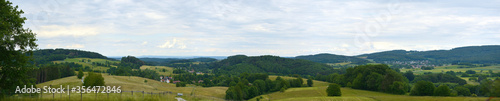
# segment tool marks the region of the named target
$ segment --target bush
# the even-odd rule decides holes
[[[105,86],[105,84],[104,79],[100,73],[96,73],[90,72],[89,71],[88,76],[85,77],[84,80],[83,86],[89,87],[94,86]]]
[[[441,85],[435,89],[434,94],[436,96],[450,96],[450,88],[448,86],[444,85]]]
[[[78,80],[79,79],[83,79],[81,78],[85,75],[84,74],[82,69],[79,69],[79,71],[77,75]]]
[[[410,95],[413,96],[432,96],[434,92],[435,87],[433,83],[428,81],[418,81],[414,86],[410,92]]]
[[[340,85],[333,83],[329,85],[326,91],[328,96],[341,96],[341,94]]]
[[[470,96],[471,94],[469,89],[462,86],[457,86],[459,87],[455,87],[454,89],[457,93],[458,96]]]

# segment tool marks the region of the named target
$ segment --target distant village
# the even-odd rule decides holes
[[[174,78],[172,77],[164,76],[160,76],[160,82],[171,83],[175,84],[180,82],[182,81],[174,81]],[[191,81],[194,83],[202,83],[203,81],[204,80],[201,80],[197,81]],[[205,73],[201,72],[196,72],[197,75],[202,75]],[[195,71],[194,70],[190,70],[187,72],[191,73],[195,73]]]
[[[424,61],[384,61],[384,64],[392,65],[391,67],[401,68],[414,69],[419,69],[423,67],[435,67],[439,65],[434,64],[427,60],[422,60]]]

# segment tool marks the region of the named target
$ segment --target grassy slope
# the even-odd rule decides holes
[[[369,91],[363,90],[359,90],[348,88],[341,88],[342,93],[342,97],[326,97],[326,88],[329,83],[325,82],[317,81],[315,79],[313,87],[291,88],[282,93],[280,92],[276,92],[268,94],[262,95],[261,94],[262,100],[285,101],[341,101],[346,101],[344,100],[352,101],[350,100],[359,101],[390,101],[460,101],[464,100],[468,101],[471,100],[473,101],[478,100],[483,101],[487,99],[486,97],[444,97],[422,96],[396,95],[378,92]],[[258,97],[251,99],[248,101],[256,101]],[[275,79],[277,76],[270,76],[271,79]],[[292,77],[282,77],[286,79]],[[500,100],[498,97],[495,101],[496,100]]]
[[[146,65],[142,66],[139,68],[143,70],[146,69],[154,70],[161,75],[169,76],[169,75],[173,74],[173,69],[172,67],[160,66],[144,66]],[[164,72],[161,70],[163,69],[167,70]]]
[[[160,97],[161,96],[155,96],[149,98],[153,99],[163,99],[167,98],[173,100],[176,93],[182,93],[186,96],[183,97],[187,100],[192,99],[190,100],[199,99],[221,100],[224,98],[227,87],[208,87],[210,88],[196,87],[195,92],[197,98],[194,98],[190,95],[193,90],[193,85],[187,85],[191,87],[175,87],[175,84],[162,83],[158,81],[139,77],[131,76],[113,76],[104,74],[103,77],[104,77],[106,86],[121,86],[121,91],[144,91],[148,93],[150,92],[157,93],[167,91],[175,92],[172,94]],[[75,76],[70,76],[72,77],[68,77],[50,81],[45,83],[37,84],[38,89],[44,86],[55,85],[60,86],[58,85],[63,85],[63,87],[70,86],[70,88],[74,86],[82,86],[82,81]],[[133,100],[145,100],[142,97],[142,93],[138,92],[134,92],[134,98],[130,92],[124,92],[123,95]],[[88,99],[92,100],[95,98],[95,94],[84,94],[84,99]],[[57,99],[61,95],[63,99],[68,99],[68,95],[65,94],[59,95],[55,94]],[[52,94],[44,94],[42,98],[52,98]],[[74,94],[73,92],[71,99],[80,99],[78,98],[72,98],[75,97],[80,97],[79,94]],[[119,97],[119,94],[110,94],[110,96]],[[96,95],[102,97],[106,96],[106,94],[100,94]],[[143,81],[145,80],[149,81],[146,83]],[[152,95],[145,94],[149,96]],[[148,97],[146,96],[146,100]]]
[[[108,61],[112,63],[120,63],[120,61],[114,61],[103,59],[86,58],[68,58],[70,59],[66,59],[61,61],[53,61],[56,63],[68,62],[72,62],[83,65],[84,67],[87,66],[93,68],[93,70],[107,71],[105,70],[109,69],[108,67],[98,66],[92,66],[92,62],[102,63],[106,63],[106,61]],[[83,59],[87,60],[89,59],[92,61],[90,62],[86,62],[88,61],[82,62],[81,60]],[[115,67],[117,66],[111,65]]]

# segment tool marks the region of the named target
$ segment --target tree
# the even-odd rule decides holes
[[[89,87],[96,86],[105,86],[105,84],[104,79],[100,73],[97,73],[89,72],[87,77],[84,78],[84,81],[83,86]]]
[[[428,81],[418,81],[414,86],[411,91],[410,94],[410,95],[415,96],[432,96],[434,92],[435,87],[433,83]]]
[[[3,94],[8,94],[8,92],[12,92],[16,90],[16,86],[23,85],[28,85],[33,84],[34,81],[29,79],[28,71],[33,69],[28,63],[32,55],[32,52],[38,45],[34,42],[38,40],[34,36],[37,35],[27,28],[23,28],[24,21],[27,20],[26,17],[21,16],[24,12],[17,7],[19,6],[13,6],[11,2],[4,0],[0,0],[0,50],[0,83],[0,92],[2,92],[0,98],[3,98]]]
[[[328,96],[341,96],[341,94],[340,85],[333,83],[331,84],[329,84],[328,88],[326,90]]]
[[[310,77],[307,81],[307,85],[310,87],[314,86],[313,85],[312,77],[311,79]]]
[[[434,92],[434,96],[450,96],[450,88],[446,85],[440,85],[440,86],[436,88]]]
[[[80,68],[77,76],[78,79],[82,79],[82,78],[84,75],[82,68],[81,70]]]
[[[476,74],[476,71],[472,70],[468,70],[464,73],[471,74]]]
[[[355,79],[354,79],[352,84],[352,88],[359,89],[363,89],[365,87],[366,83],[367,82],[364,82],[363,76],[360,72]]]
[[[470,96],[471,94],[469,89],[462,86],[457,86],[459,87],[455,87],[454,89],[457,93],[458,96]]]
[[[416,77],[415,76],[412,71],[406,71],[404,74],[404,76],[410,81],[414,81],[412,80]]]

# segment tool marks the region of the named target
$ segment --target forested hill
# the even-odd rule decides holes
[[[173,58],[138,58],[141,60],[145,62],[147,63],[145,64],[154,65],[165,65],[175,63],[181,63],[198,62],[213,62],[218,60],[213,58],[200,57],[198,58],[187,59]]]
[[[67,58],[95,58],[108,59],[107,57],[95,52],[86,51],[73,49],[40,49],[42,50],[37,50],[33,51],[33,61],[37,64],[44,64],[53,61],[59,60],[63,60]]]
[[[281,75],[295,74],[304,75],[315,75],[318,73],[324,74],[328,74],[334,71],[334,70],[325,64],[313,62],[308,60],[296,59],[284,58],[276,56],[253,56],[249,57],[244,55],[234,55],[236,56],[231,56],[226,59],[213,63],[214,71],[215,72],[227,74],[249,73],[265,73]]]
[[[367,57],[367,59],[372,59],[377,62],[390,61],[402,61],[423,60],[427,60],[445,63],[456,63],[460,62],[475,63],[483,64],[484,63],[496,63],[496,64],[500,63],[500,45],[488,45],[484,46],[476,46],[460,47],[449,50],[444,50],[422,51],[413,51],[397,50],[381,52],[369,54],[359,55],[362,57]]]
[[[353,64],[362,64],[371,63],[368,60],[355,57],[339,55],[325,53],[321,53],[321,54],[312,55],[298,56],[294,58],[298,59],[302,59],[311,61],[315,62],[324,63],[336,63],[351,62]]]

